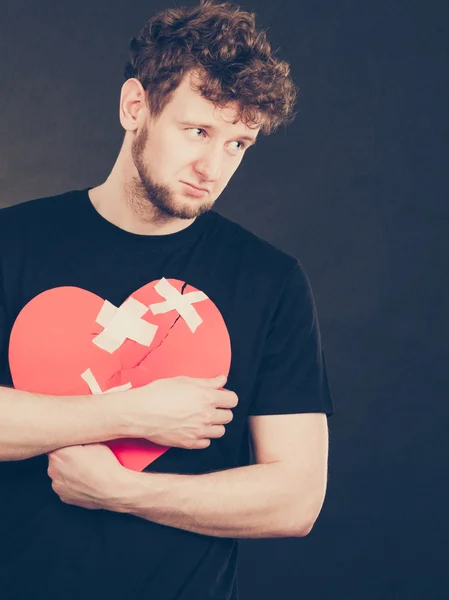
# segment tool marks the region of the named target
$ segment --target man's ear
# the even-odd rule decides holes
[[[125,131],[135,131],[140,127],[145,119],[148,108],[146,97],[146,93],[140,81],[134,78],[129,78],[123,85],[121,91],[119,113],[120,122]]]

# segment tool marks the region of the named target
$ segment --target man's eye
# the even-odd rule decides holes
[[[195,131],[204,132],[205,134],[205,130],[201,128],[189,128],[188,131]],[[199,136],[194,136],[197,137]]]
[[[200,136],[198,135],[193,136],[197,138],[202,136],[201,134],[204,134],[204,136],[207,136],[207,132],[202,128],[198,128],[194,127],[195,128],[187,128],[188,133],[189,132],[201,132]],[[244,142],[237,140],[231,143],[234,143],[239,145],[233,149],[238,151],[242,151],[246,150],[246,145]]]
[[[233,148],[236,149],[238,151],[242,151],[246,149],[246,147],[245,143],[237,140],[233,143],[240,145],[236,147]]]

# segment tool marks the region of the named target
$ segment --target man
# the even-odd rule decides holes
[[[265,35],[256,30],[253,16],[234,6],[206,1],[194,7],[163,11],[149,20],[138,37],[133,40],[120,100],[120,122],[125,131],[123,145],[107,181],[95,187],[31,201],[0,211],[0,413],[1,540],[0,585],[2,599],[112,599],[197,600],[238,598],[236,567],[239,538],[303,536],[309,533],[323,505],[326,487],[328,443],[326,418],[333,410],[315,304],[307,276],[297,260],[211,210],[256,137],[290,121],[296,92],[286,65],[273,57]],[[250,465],[249,440],[256,462]]]

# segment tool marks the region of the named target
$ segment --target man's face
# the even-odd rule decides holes
[[[241,122],[234,125],[235,110],[230,106],[220,109],[191,89],[187,75],[174,93],[173,97],[156,120],[149,118],[133,140],[131,153],[140,181],[135,182],[139,190],[153,206],[158,208],[162,214],[180,219],[192,219],[211,209],[239,165],[247,148],[254,142],[259,129],[250,128]],[[187,184],[208,190],[201,194]]]

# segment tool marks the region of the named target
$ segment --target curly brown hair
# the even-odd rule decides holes
[[[290,76],[290,64],[274,57],[265,32],[256,28],[255,14],[241,11],[239,6],[214,0],[201,0],[197,6],[166,9],[156,14],[147,21],[139,34],[130,41],[129,60],[126,65],[124,74],[126,79],[135,78],[139,80],[146,91],[151,114],[156,117],[160,114],[187,73],[192,72],[199,74],[197,86],[192,82],[193,88],[221,109],[230,103],[235,103],[237,110],[236,122],[241,121],[250,127],[260,125],[260,132],[268,136],[281,125],[289,125],[295,117],[293,109],[297,96],[297,89]]]

